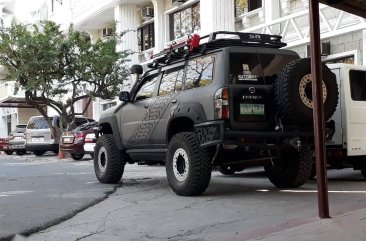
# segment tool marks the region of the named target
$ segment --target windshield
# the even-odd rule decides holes
[[[48,129],[49,127],[49,126],[45,118],[43,117],[34,117],[30,119],[27,126],[28,129]],[[48,119],[52,121],[52,118],[51,117]]]

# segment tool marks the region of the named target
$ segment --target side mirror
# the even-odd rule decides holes
[[[133,65],[130,69],[130,73],[133,74],[141,75],[143,72],[143,67],[140,65]]]
[[[126,102],[130,102],[130,93],[127,91],[121,91],[119,94],[119,100],[122,101]]]

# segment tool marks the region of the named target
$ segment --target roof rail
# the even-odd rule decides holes
[[[174,41],[161,52],[153,56],[154,59],[152,63],[148,64],[148,68],[156,68],[159,66],[168,64],[175,60],[176,61],[185,59],[192,53],[204,53],[205,51],[219,48],[236,46],[243,47],[260,47],[277,48],[286,47],[286,43],[281,42],[282,37],[278,35],[274,35],[251,33],[234,32],[224,31],[218,31],[202,37],[196,34],[190,35],[185,39],[178,42]]]

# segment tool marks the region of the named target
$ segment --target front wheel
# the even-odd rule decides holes
[[[124,170],[125,162],[124,153],[118,150],[115,140],[112,134],[103,134],[98,140],[95,147],[94,158],[94,168],[96,175],[97,179],[102,183],[118,183],[122,177]]]
[[[198,146],[200,145],[197,135],[192,132],[183,132],[175,135],[169,143],[167,152],[166,163],[166,171],[169,184],[175,193],[182,196],[196,196],[202,194],[207,188],[211,178],[212,167],[206,151]]]
[[[283,188],[296,188],[301,186],[306,183],[309,178],[311,174],[313,162],[312,157],[312,151],[308,148],[303,148],[300,152],[291,147],[286,149],[279,151],[277,158],[273,160],[269,163],[264,166],[266,174],[269,179],[276,187]]]
[[[71,153],[71,156],[73,160],[81,160],[84,156],[84,154],[77,154]]]

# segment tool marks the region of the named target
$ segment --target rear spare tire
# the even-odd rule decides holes
[[[95,147],[94,158],[94,168],[97,179],[102,183],[118,183],[122,177],[124,170],[125,162],[124,153],[118,150],[115,140],[112,134],[103,134],[98,140]]]
[[[280,71],[274,84],[275,100],[284,123],[289,124],[294,124],[307,127],[312,125],[313,121],[313,105],[312,88],[311,67],[311,62],[310,58],[304,58],[295,60],[289,63]],[[339,93],[336,78],[335,76],[325,64],[322,65],[323,97],[325,121],[327,121],[333,114],[337,106]]]
[[[202,194],[206,189],[210,181],[212,168],[208,155],[205,149],[200,148],[198,137],[194,132],[182,132],[173,136],[169,143],[166,158],[166,171],[169,184],[175,193],[182,196],[196,196]]]
[[[311,174],[313,162],[312,157],[312,151],[308,148],[304,148],[303,147],[301,151],[297,151],[294,147],[289,147],[278,152],[277,158],[268,163],[264,166],[266,174],[269,179],[276,187],[283,188],[296,188],[301,186],[306,183],[309,178]]]

